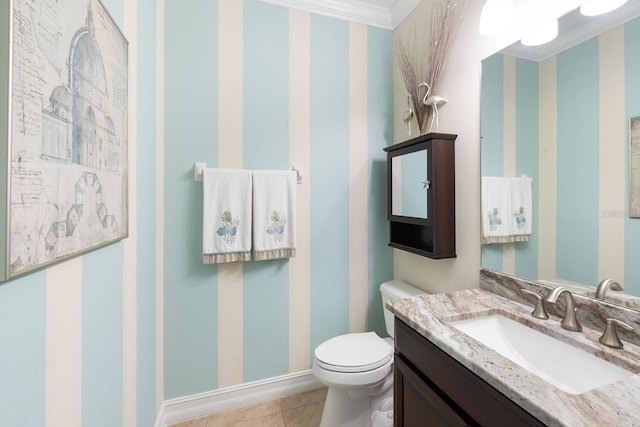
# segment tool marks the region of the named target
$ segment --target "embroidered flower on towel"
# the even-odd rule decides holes
[[[233,218],[230,211],[224,211],[221,217],[221,225],[217,231],[217,235],[223,237],[225,244],[230,246],[235,244],[235,239],[240,221],[238,217]]]
[[[514,219],[516,223],[516,227],[519,229],[523,229],[525,227],[526,223],[526,217],[524,211],[524,207],[520,206],[519,210],[514,211]]]
[[[499,211],[497,207],[494,207],[493,209],[489,211],[488,216],[489,222],[489,226],[491,231],[495,231],[500,224],[502,224],[502,221],[500,217]]]
[[[273,240],[279,243],[283,241],[283,238],[287,221],[286,217],[281,216],[281,215],[278,211],[274,211],[271,215],[271,224],[267,228],[266,233],[272,236]]]

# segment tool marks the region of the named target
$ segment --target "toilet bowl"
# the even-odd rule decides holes
[[[314,352],[313,373],[318,381],[328,387],[328,391],[320,427],[391,427],[393,423],[393,338],[380,338],[375,332],[366,332],[341,335],[330,339],[319,345]],[[381,284],[380,289],[384,306],[385,302],[394,299],[424,294],[425,293],[403,282],[394,280]],[[386,329],[390,336],[393,337],[393,314],[384,308]]]

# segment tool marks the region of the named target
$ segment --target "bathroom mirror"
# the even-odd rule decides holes
[[[611,278],[623,284],[625,293],[608,291],[606,301],[640,309],[640,219],[628,216],[629,134],[629,118],[640,116],[640,19],[640,0],[629,0],[626,5],[597,19],[583,17],[576,10],[560,18],[560,37],[550,44],[532,48],[517,43],[484,60],[482,64],[481,125],[481,176],[528,176],[533,178],[533,231],[528,242],[482,245],[482,267],[550,285],[562,285],[588,296],[595,296],[595,286],[602,279]]]
[[[427,179],[428,174],[427,165],[427,148],[422,150],[406,153],[392,157],[392,174],[391,178],[392,184],[392,215],[425,219],[428,219],[428,200],[427,196],[429,183]]]

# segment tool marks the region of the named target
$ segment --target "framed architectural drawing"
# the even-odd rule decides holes
[[[0,280],[6,280],[125,238],[128,234],[128,42],[101,2],[96,0],[0,0],[0,143],[0,186],[3,190],[0,196]]]
[[[634,218],[640,217],[640,117],[634,117],[629,119],[629,217]]]

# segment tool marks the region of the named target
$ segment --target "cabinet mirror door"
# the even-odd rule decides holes
[[[426,148],[421,150],[414,151],[392,157],[391,162],[391,193],[392,197],[391,212],[393,216],[410,217],[424,219],[428,219],[428,191],[430,186],[428,170],[428,152]]]

